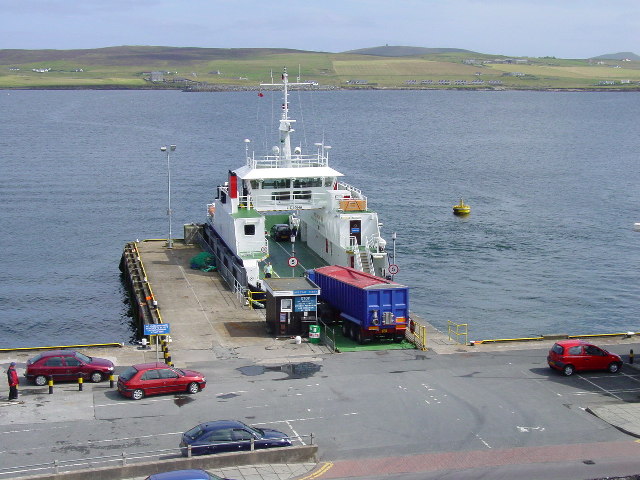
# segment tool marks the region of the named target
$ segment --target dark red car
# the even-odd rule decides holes
[[[140,401],[144,396],[174,392],[185,392],[194,394],[205,388],[207,379],[200,373],[195,371],[171,367],[163,363],[148,363],[130,366],[118,376],[118,390],[122,395]]]
[[[51,375],[54,381],[62,381],[77,380],[79,375],[96,383],[108,378],[114,372],[114,365],[110,360],[94,357],[90,357],[79,352],[71,350],[53,350],[41,353],[27,361],[25,376],[28,380],[33,381],[36,385],[43,386],[47,384],[48,378]]]
[[[621,368],[623,363],[620,356],[589,343],[579,339],[566,340],[559,341],[553,345],[549,352],[547,359],[548,365],[552,368],[561,371],[564,375],[569,376],[577,371],[592,370],[606,370],[612,373],[617,373]]]

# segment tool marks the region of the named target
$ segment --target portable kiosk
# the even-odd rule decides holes
[[[308,335],[310,325],[317,325],[317,298],[320,293],[319,287],[306,277],[291,277],[289,278],[268,278],[263,281],[266,292],[266,321],[267,331],[277,337],[298,335],[303,336]]]

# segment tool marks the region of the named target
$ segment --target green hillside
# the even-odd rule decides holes
[[[638,90],[640,86],[640,60],[632,53],[614,60],[605,55],[591,59],[573,59],[510,57],[480,53],[459,49],[386,46],[341,53],[315,52],[286,49],[252,48],[232,49],[143,46],[122,46],[85,50],[0,50],[0,88],[153,88],[219,90],[256,87],[258,83],[269,80],[270,72],[277,76],[285,65],[294,78],[299,73],[305,81],[315,81],[322,88],[537,89],[587,89]]]

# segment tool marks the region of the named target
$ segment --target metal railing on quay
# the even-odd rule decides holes
[[[151,459],[155,461],[175,459],[192,456],[192,446],[188,446],[183,454],[183,448],[162,449],[143,452],[122,452],[118,454],[67,460],[60,460],[56,459],[50,462],[10,467],[0,467],[0,479],[11,479],[42,474],[52,474],[68,473],[79,470],[101,468],[110,466],[121,467],[138,463]],[[314,445],[314,433],[307,435],[300,435],[285,437],[293,442],[297,441],[303,446]],[[214,444],[198,445],[197,448],[203,448],[233,444],[238,442],[218,442]],[[254,439],[250,439],[250,449],[244,451],[256,451]],[[284,445],[277,448],[285,448],[290,445]],[[305,438],[309,438],[309,443],[305,443]],[[242,453],[239,449],[236,453]]]
[[[468,333],[468,324],[458,324],[449,320],[447,321],[448,327],[448,334],[449,340],[454,340],[458,343],[463,345],[467,345]],[[460,341],[460,337],[464,338],[463,342]]]
[[[426,325],[424,325],[414,319],[410,317],[409,320],[409,328],[405,332],[405,338],[414,345],[418,348],[423,351],[427,351],[427,330]]]
[[[320,319],[317,320],[321,327],[320,332],[320,343],[324,345],[333,353],[337,353],[336,336],[336,330]]]

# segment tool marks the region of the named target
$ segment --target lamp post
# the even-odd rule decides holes
[[[170,152],[176,151],[176,145],[170,145],[169,147],[163,146],[160,148],[162,152],[166,152],[167,161],[168,181],[168,207],[167,214],[169,218],[169,232],[167,244],[167,248],[173,248],[172,233],[172,220],[171,197],[171,184],[170,161]]]

